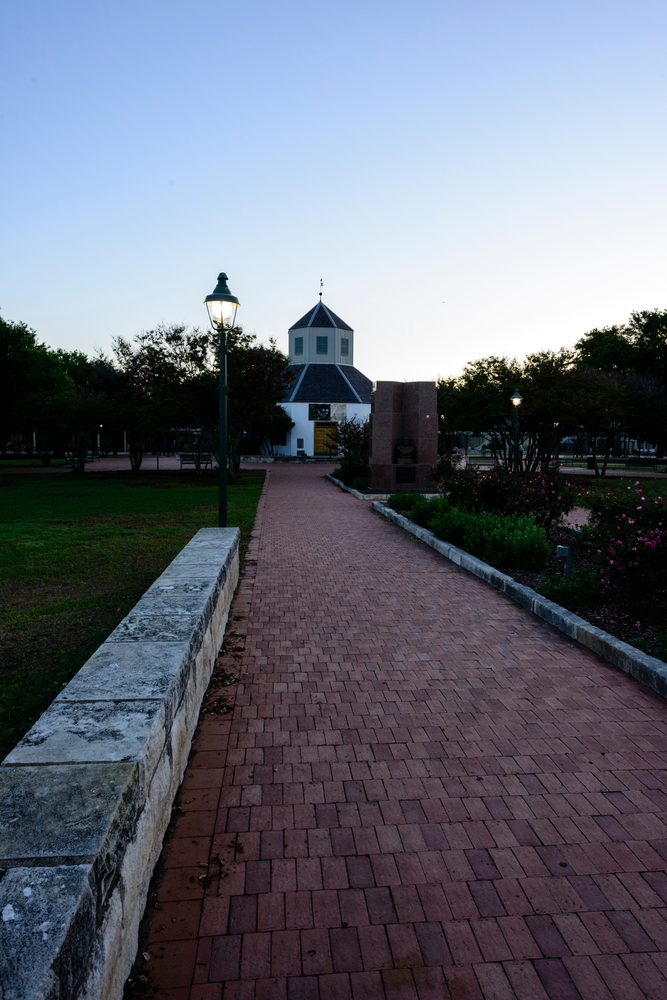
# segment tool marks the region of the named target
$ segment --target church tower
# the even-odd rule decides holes
[[[354,367],[354,330],[321,301],[321,296],[320,301],[289,329],[289,370],[292,375],[292,381],[281,404],[294,423],[292,430],[286,433],[285,442],[275,443],[274,454],[323,457],[331,454],[330,436],[337,423],[352,418],[366,420],[370,413],[372,381]]]
[[[290,364],[301,364],[305,363],[353,365],[354,337],[354,330],[321,301],[289,329],[289,354]]]

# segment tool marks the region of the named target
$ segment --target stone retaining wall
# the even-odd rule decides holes
[[[199,531],[61,693],[0,767],[0,999],[5,1000],[118,1000],[136,953],[138,932],[153,868],[159,855],[174,796],[182,780],[199,711],[222,640],[239,570],[239,529],[206,528]]]

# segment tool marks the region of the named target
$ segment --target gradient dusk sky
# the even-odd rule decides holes
[[[465,362],[491,353],[521,356],[532,350],[571,345],[589,328],[625,321],[633,309],[667,308],[667,3],[648,0],[524,0],[382,0],[300,0],[227,2],[155,0],[8,0],[0,15],[2,238],[0,242],[0,308],[5,319],[26,321],[51,347],[109,350],[113,334],[129,336],[163,321],[205,325],[203,299],[224,269],[242,306],[238,319],[263,340],[273,335],[286,350],[288,327],[314,305],[323,278],[325,302],[356,330],[355,364],[372,379],[432,378],[459,372]]]

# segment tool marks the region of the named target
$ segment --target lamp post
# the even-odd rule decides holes
[[[513,470],[516,475],[519,471],[518,448],[518,423],[519,409],[523,398],[517,388],[511,398],[511,402],[514,407],[514,455]]]
[[[219,334],[219,506],[219,527],[227,527],[227,354],[226,335],[227,329],[233,327],[239,303],[238,299],[230,293],[227,283],[227,274],[219,273],[217,286],[212,293],[206,297],[205,302],[212,328]]]

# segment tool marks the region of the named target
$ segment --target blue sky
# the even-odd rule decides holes
[[[0,132],[3,150],[1,172],[0,308],[5,319],[26,320],[51,347],[108,350],[114,333],[128,336],[161,322],[206,323],[203,300],[223,268],[242,304],[239,320],[265,340],[273,335],[285,349],[287,328],[314,304],[322,277],[325,301],[356,330],[356,366],[373,379],[431,378],[459,372],[465,362],[491,353],[514,355],[573,343],[590,327],[625,321],[632,309],[667,307],[667,132],[666,49],[667,4],[648,0],[594,2],[377,0],[327,2],[120,0],[51,3],[13,0],[0,13]]]

